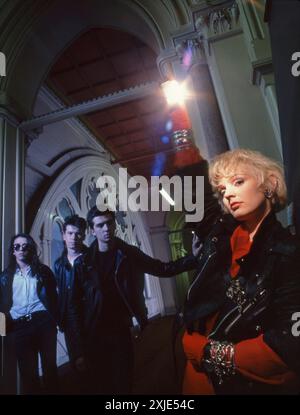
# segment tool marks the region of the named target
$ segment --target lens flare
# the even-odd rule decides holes
[[[170,140],[169,136],[165,135],[160,138],[162,143],[164,144],[168,144]]]
[[[166,123],[166,124],[165,128],[167,132],[168,132],[172,131],[173,127],[173,123],[172,120],[168,120]]]
[[[183,56],[183,60],[182,61],[183,65],[187,68],[189,68],[192,62],[192,56],[193,58],[192,49],[189,47],[186,51]]]
[[[176,80],[170,80],[163,83],[162,86],[163,91],[169,105],[173,105],[177,104],[182,105],[187,97],[188,96],[188,92],[186,87],[184,83],[179,84]]]
[[[160,176],[163,174],[165,166],[166,158],[166,157],[165,153],[158,153],[157,155],[156,153],[154,164],[152,170],[152,175],[155,176]]]

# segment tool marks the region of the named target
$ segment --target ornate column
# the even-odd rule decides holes
[[[263,20],[265,1],[223,0],[225,1],[213,0],[209,2],[205,0],[195,0],[192,8],[193,20],[199,39],[203,42],[206,58],[209,66],[230,148],[241,147],[255,148],[272,157],[280,158],[281,152],[278,118],[274,88],[269,36],[267,27]],[[255,87],[259,85],[260,91]]]
[[[1,240],[1,271],[7,266],[7,252],[11,237],[16,233],[24,231],[24,136],[18,127],[18,122],[14,116],[5,110],[1,108],[0,117],[0,194],[1,216],[0,224]],[[6,337],[4,341],[4,375],[0,380],[0,385],[1,393],[15,394],[19,392],[19,386],[16,362],[10,338]]]
[[[269,30],[267,25],[264,20],[265,5],[266,1],[262,0],[258,3],[256,2],[236,0],[239,10],[241,25],[243,29],[244,37],[251,65],[251,78],[252,83],[260,87],[270,118],[274,130],[277,146],[282,156],[282,148],[280,132],[279,119],[275,87],[275,81],[272,58],[271,44]]]
[[[199,0],[197,6],[194,6],[192,10],[195,27],[199,35],[199,37],[203,42],[207,56],[211,54],[211,46],[213,43],[225,38],[234,36],[242,32],[239,19],[240,14],[236,0],[213,1],[208,4],[206,0]]]
[[[176,39],[177,45],[176,49],[181,61],[187,72],[190,82],[191,89],[196,101],[198,112],[198,116],[200,119],[206,144],[207,158],[212,158],[216,155],[227,150],[228,146],[226,136],[217,100],[206,57],[204,42],[196,32],[196,38],[194,33],[185,39]]]
[[[235,0],[227,0],[220,3],[220,1],[213,1],[209,3],[204,0],[196,0],[192,9],[194,26],[196,30],[198,37],[204,51],[206,61],[209,68],[209,72],[216,96],[227,138],[227,143],[230,148],[238,147],[237,135],[232,116],[226,97],[226,93],[224,90],[224,81],[220,73],[213,49],[214,45],[223,40],[242,33],[242,30],[239,24],[239,12]]]
[[[1,226],[1,270],[7,265],[7,250],[11,237],[16,233],[24,231],[24,156],[25,152],[24,141],[24,134],[19,130],[16,118],[3,109],[0,114],[0,178],[1,176],[0,185],[1,217],[0,228]]]
[[[178,81],[185,81],[187,85],[188,90],[192,92],[191,97],[186,101],[186,105],[190,119],[191,119],[195,143],[200,149],[204,157],[209,159],[228,148],[225,131],[223,125],[214,88],[206,58],[203,40],[199,38],[199,34],[193,28],[189,28],[179,32],[173,37],[174,49],[165,51],[158,57],[158,64],[161,74],[164,79],[169,79],[174,76]]]

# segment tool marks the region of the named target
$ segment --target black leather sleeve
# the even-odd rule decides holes
[[[83,264],[78,260],[75,266],[74,277],[73,286],[72,284],[70,295],[66,304],[67,309],[65,316],[64,329],[65,335],[67,339],[67,343],[69,355],[71,361],[75,361],[79,357],[84,356],[83,335],[83,310],[84,292],[83,283],[84,279],[82,274],[83,272]]]
[[[43,276],[44,282],[46,289],[46,294],[47,296],[46,301],[48,305],[48,310],[55,320],[57,323],[58,319],[58,300],[57,289],[56,280],[54,275],[50,268],[44,265],[42,265],[42,267],[40,271]]]
[[[210,232],[217,219],[221,213],[221,209],[219,204],[213,193],[211,186],[208,179],[208,162],[204,160],[196,164],[182,168],[176,172],[180,177],[191,176],[195,179],[196,176],[204,176],[204,217],[202,221],[198,223],[187,224],[187,227],[190,227],[194,229],[200,238],[204,240]],[[155,276],[164,277],[170,277],[181,273],[195,269],[199,266],[198,261],[192,254],[179,259],[178,260],[165,263],[159,260],[153,258],[145,254],[137,248],[126,244],[122,244],[122,248],[131,258],[133,257],[136,264],[141,271]],[[193,193],[196,191],[194,188]]]
[[[145,273],[161,277],[170,277],[181,273],[187,271],[197,268],[198,264],[197,259],[193,255],[189,255],[179,259],[175,261],[168,262],[166,263],[159,260],[153,258],[147,255],[137,248],[135,247],[131,247],[130,255],[132,255],[132,258],[135,258],[135,263],[138,268]]]

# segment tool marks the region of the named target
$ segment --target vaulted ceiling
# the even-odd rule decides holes
[[[161,82],[156,62],[156,55],[150,47],[131,34],[111,28],[94,28],[83,34],[68,47],[57,60],[50,71],[46,81],[47,85],[61,98],[66,105],[75,104],[152,81]],[[160,175],[168,172],[172,164],[172,146],[167,132],[168,120],[168,110],[164,97],[160,94],[156,94],[91,113],[80,117],[101,143],[123,167],[127,167],[130,174],[141,175],[148,177],[152,175]]]

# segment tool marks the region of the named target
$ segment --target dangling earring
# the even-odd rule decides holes
[[[273,196],[273,192],[270,188],[266,188],[268,189],[265,189],[264,194],[267,199],[271,199]]]

